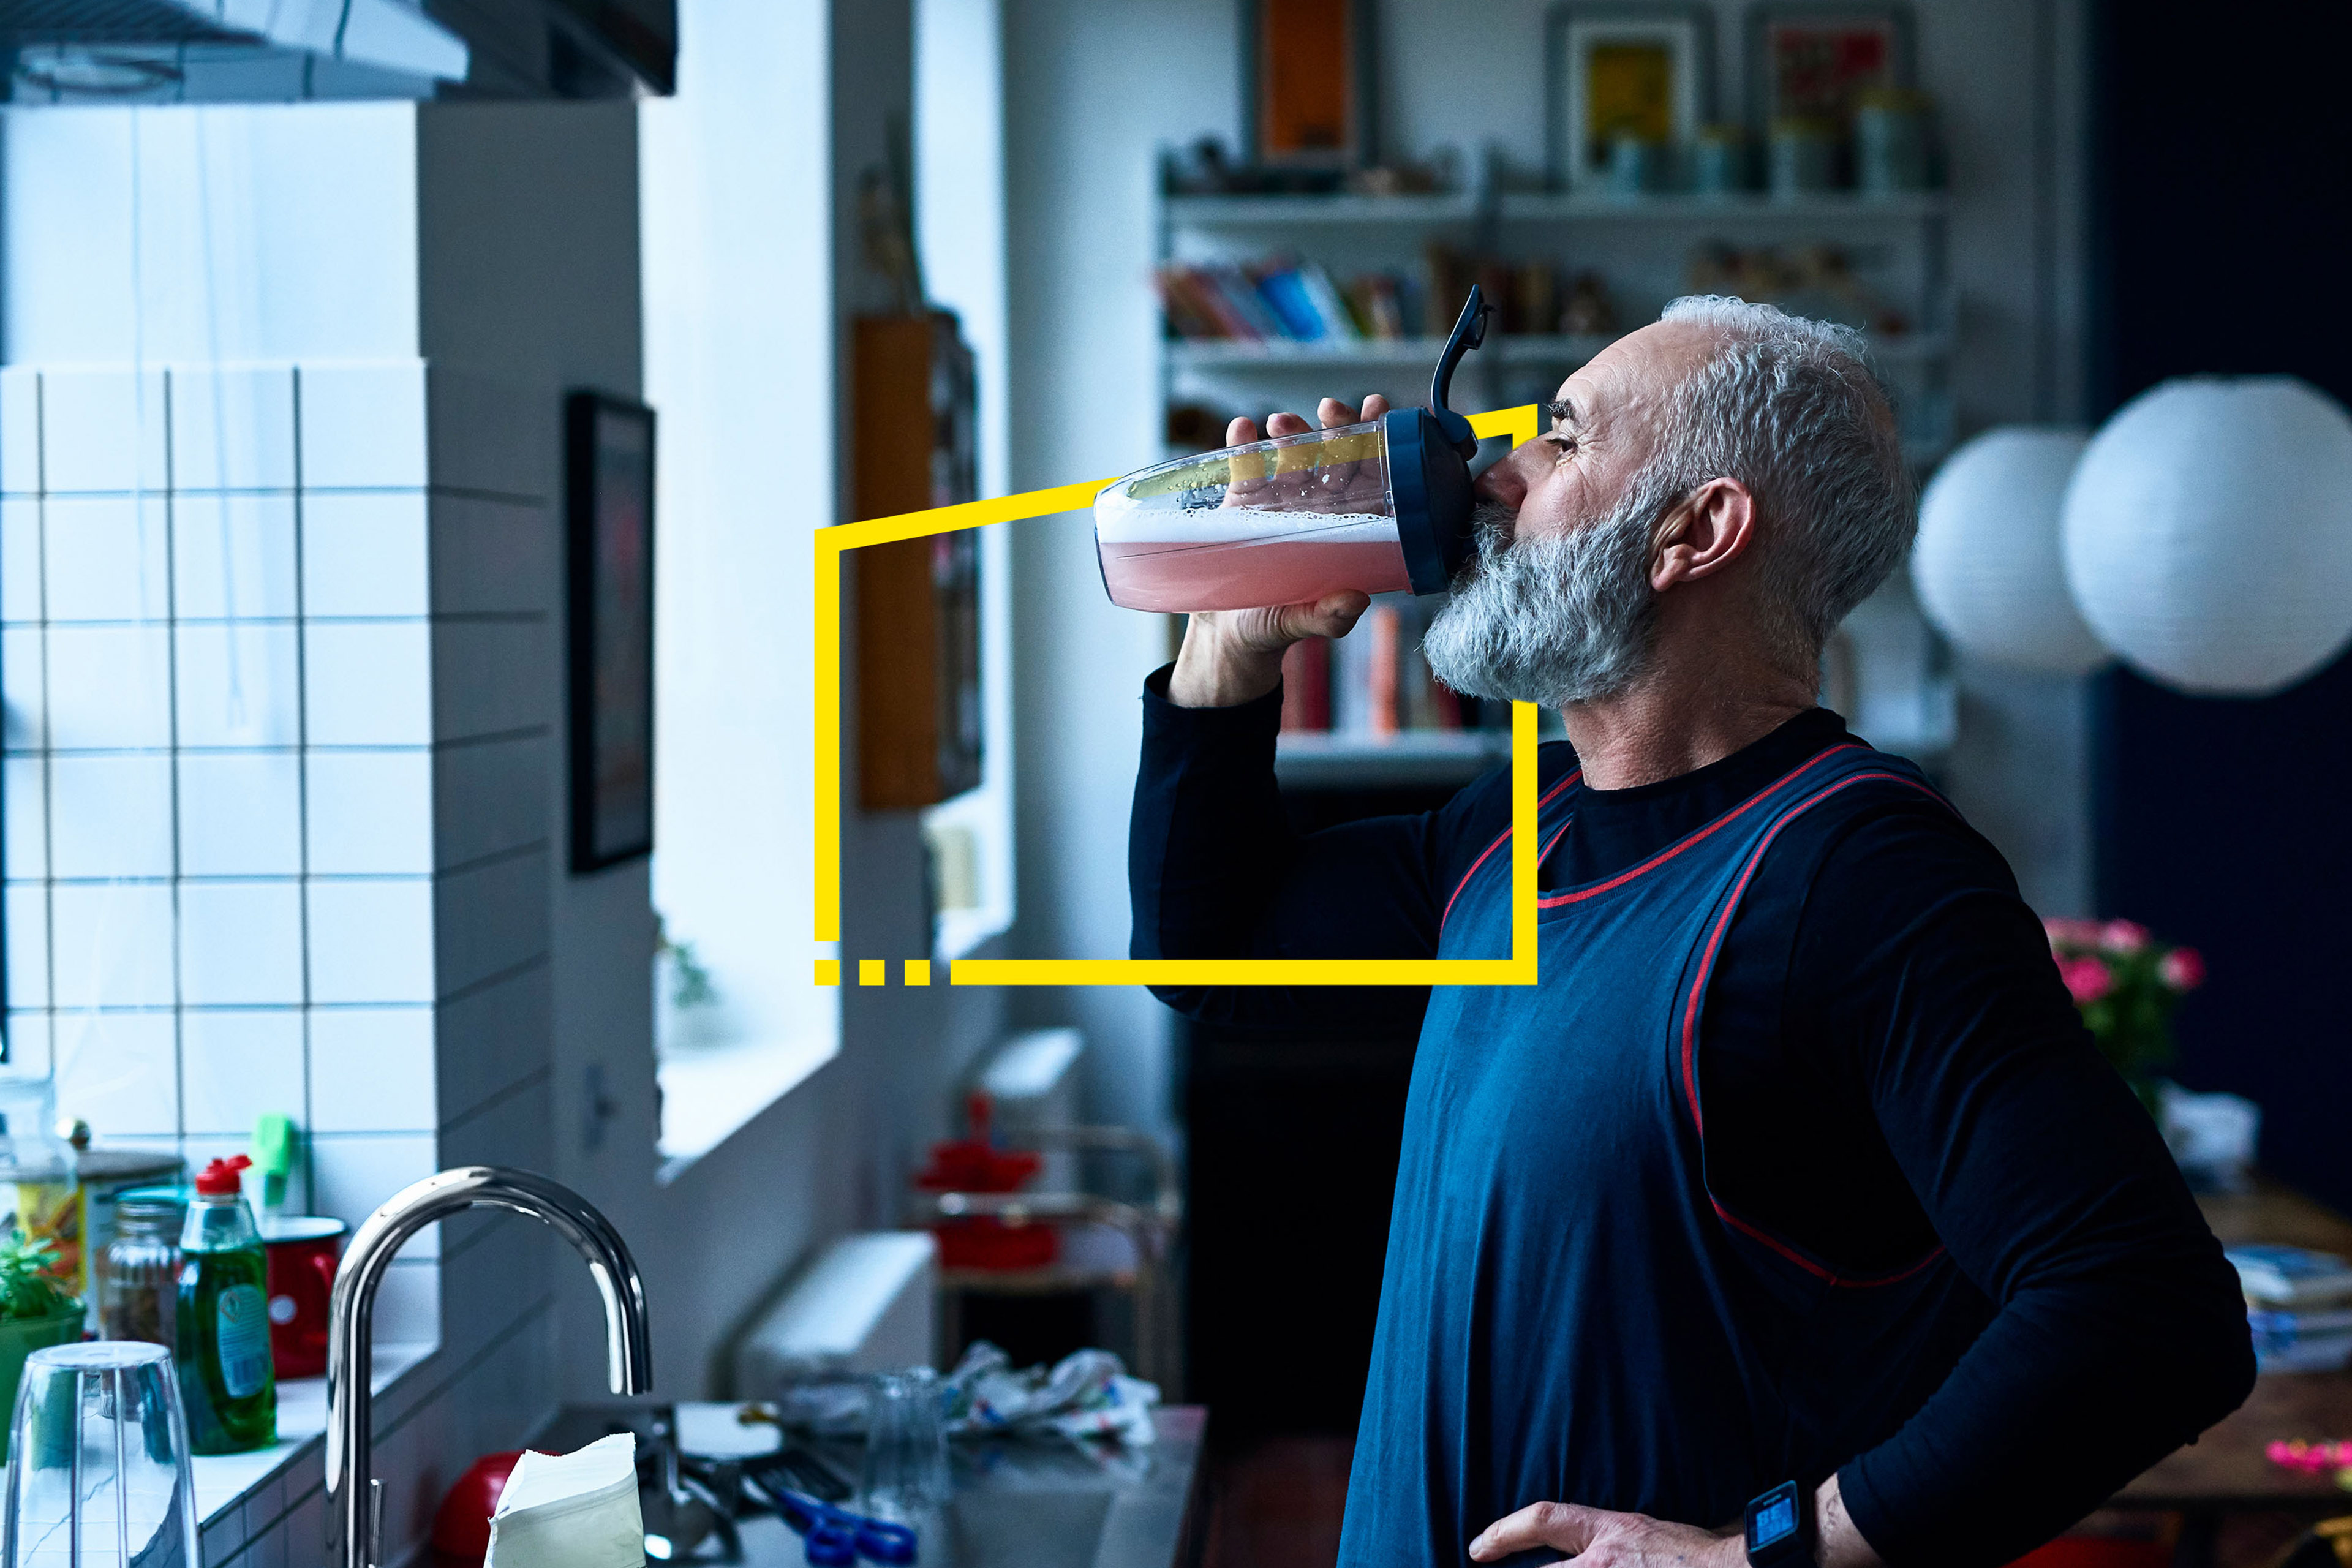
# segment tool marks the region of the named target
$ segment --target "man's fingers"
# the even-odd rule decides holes
[[[1339,637],[1346,636],[1369,606],[1370,598],[1359,591],[1346,590],[1327,595],[1315,602],[1286,606],[1282,615],[1283,631],[1292,640],[1311,637]]]
[[[1335,398],[1324,396],[1318,405],[1318,417],[1322,427],[1328,429],[1360,422],[1361,416],[1356,409]]]
[[[1592,1545],[1601,1523],[1609,1517],[1605,1512],[1578,1505],[1538,1501],[1489,1525],[1470,1545],[1469,1554],[1475,1561],[1493,1562],[1522,1551],[1541,1547],[1580,1553]]]
[[[1366,398],[1360,410],[1360,420],[1363,422],[1374,421],[1382,417],[1390,409],[1390,404],[1384,396],[1374,393]]]
[[[1307,433],[1313,428],[1305,419],[1295,414],[1284,412],[1270,416],[1265,426],[1267,437],[1272,437]]]
[[[1229,447],[1249,444],[1259,439],[1259,431],[1255,422],[1244,416],[1237,416],[1229,421],[1225,436],[1225,445]]]

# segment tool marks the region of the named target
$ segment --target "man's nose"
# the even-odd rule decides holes
[[[1527,455],[1539,448],[1539,442],[1528,442],[1516,448],[1487,468],[1474,484],[1474,493],[1481,499],[1498,501],[1516,510],[1521,507],[1529,488],[1528,479],[1522,467]]]

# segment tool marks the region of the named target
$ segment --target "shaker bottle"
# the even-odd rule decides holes
[[[1336,591],[1435,593],[1444,590],[1472,552],[1470,460],[1477,446],[1468,420],[1446,407],[1452,374],[1464,353],[1481,345],[1491,309],[1474,285],[1434,370],[1429,408],[1398,408],[1376,421],[1273,438],[1159,464],[1114,481],[1097,495],[1094,506],[1099,565],[1109,598],[1122,607],[1150,611],[1203,612],[1311,602]]]

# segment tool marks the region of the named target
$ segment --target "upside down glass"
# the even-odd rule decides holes
[[[201,1554],[185,1423],[170,1352],[159,1345],[135,1342],[96,1342],[37,1350],[27,1359],[14,1413],[0,1563],[12,1568],[199,1568]]]
[[[903,1524],[922,1525],[928,1512],[947,1502],[950,1484],[940,1378],[929,1367],[878,1374],[869,1383],[866,1445],[858,1510],[870,1517]]]

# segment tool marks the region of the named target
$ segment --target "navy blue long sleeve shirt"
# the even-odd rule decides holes
[[[1864,1537],[1891,1563],[1995,1564],[2063,1529],[2243,1400],[2254,1370],[2236,1282],[2144,1110],[2095,1053],[1999,852],[1925,799],[1853,818],[1801,819],[1771,854],[1801,857],[1817,868],[1810,881],[1765,878],[1727,931],[1709,991],[1701,1057],[1708,1183],[1731,1206],[1841,1268],[1869,1275],[1942,1244],[1982,1298],[1982,1332],[1906,1422],[1839,1469],[1843,1500]],[[1228,709],[1178,709],[1164,699],[1164,670],[1147,684],[1145,736],[1129,842],[1136,957],[1432,957],[1447,895],[1509,820],[1506,774],[1487,774],[1433,813],[1360,821],[1301,837],[1287,826],[1272,770],[1279,694]],[[1702,826],[1816,752],[1851,741],[1837,716],[1817,709],[1708,768],[1636,789],[1585,792],[1575,830],[1547,856],[1540,880],[1566,888],[1609,877]],[[1412,988],[1251,987],[1161,993],[1192,1018],[1330,1032],[1411,1026],[1426,995]],[[1559,745],[1547,748],[1547,780],[1570,764]]]

